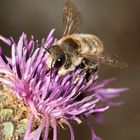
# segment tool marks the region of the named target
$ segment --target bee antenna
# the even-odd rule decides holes
[[[48,50],[50,49],[48,49],[43,46],[40,47],[44,48],[50,55],[52,53]]]

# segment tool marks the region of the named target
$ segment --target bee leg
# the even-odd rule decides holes
[[[95,73],[96,71],[97,73],[98,68],[98,64],[88,59],[86,59],[84,58],[81,64],[82,73],[86,73],[86,77],[87,81],[89,81],[91,77],[91,75]]]

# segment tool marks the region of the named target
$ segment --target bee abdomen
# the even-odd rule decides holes
[[[94,41],[89,38],[82,38],[82,41],[83,45],[88,47],[91,52],[93,48],[94,45],[95,47],[95,45]]]
[[[91,54],[95,53],[93,54],[98,54],[102,52],[103,50],[103,45],[101,40],[97,37],[91,34],[76,34],[77,37],[76,38],[80,41],[81,47],[81,53],[93,53]]]

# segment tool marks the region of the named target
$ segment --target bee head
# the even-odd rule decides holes
[[[75,65],[74,67],[72,59],[73,55],[68,53],[65,53],[66,59],[64,63],[60,68],[58,72],[59,75],[64,75],[70,72],[71,70],[72,72],[75,68]]]
[[[50,69],[55,67],[58,68],[62,66],[64,64],[65,60],[65,55],[62,49],[57,45],[54,45],[50,47],[49,51],[49,55],[46,64],[47,62],[47,65]]]

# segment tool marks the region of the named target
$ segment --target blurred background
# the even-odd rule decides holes
[[[139,90],[140,84],[139,78],[140,68],[140,6],[140,0],[74,0],[74,2],[78,8],[81,13],[83,20],[81,31],[83,33],[92,33],[100,37],[103,42],[106,49],[114,54],[118,54],[122,59],[128,63],[129,67],[124,69],[113,68],[105,66],[101,66],[99,73],[100,75],[100,79],[103,79],[111,77],[117,77],[117,80],[110,86],[119,87],[128,87],[131,89],[127,92],[122,94],[120,100],[124,101],[123,106],[111,108],[111,109],[104,113],[104,124],[102,125],[97,124],[94,120],[92,122],[97,135],[101,136],[105,140],[140,140],[140,94]],[[40,41],[42,37],[46,37],[49,32],[52,28],[56,28],[55,36],[60,39],[62,31],[62,6],[65,0],[0,0],[0,34],[6,37],[12,36],[16,41],[23,31],[30,37],[32,34]],[[90,140],[90,134],[85,124],[77,125],[74,122],[73,124],[76,136],[76,140]],[[60,129],[59,132],[59,140],[65,140],[69,139],[69,131]],[[0,45],[4,47],[4,51],[8,54],[8,50],[4,44],[0,43]]]

